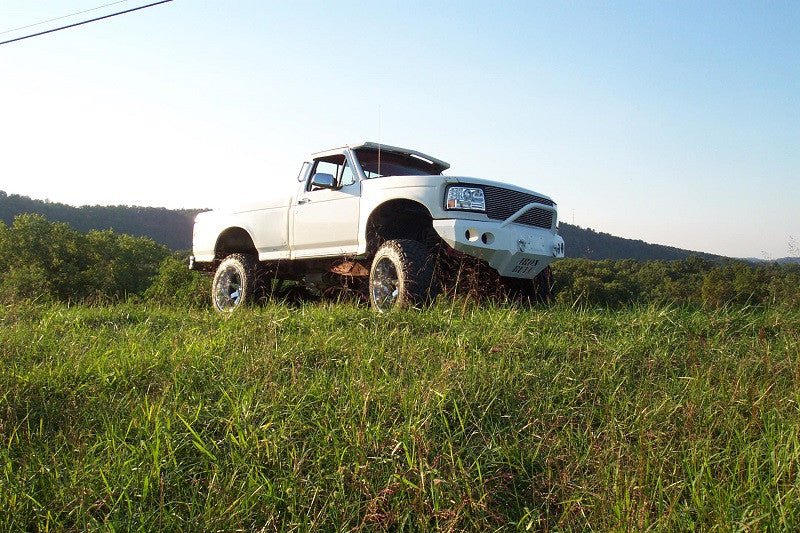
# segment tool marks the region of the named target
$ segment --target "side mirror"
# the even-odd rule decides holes
[[[324,173],[315,173],[312,178],[311,183],[312,187],[316,187],[326,189],[332,189],[336,188],[336,182],[334,176],[330,174]]]

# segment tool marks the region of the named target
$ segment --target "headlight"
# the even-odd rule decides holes
[[[445,204],[446,209],[465,210],[485,211],[485,197],[483,189],[475,187],[470,187],[452,186],[447,189]]]

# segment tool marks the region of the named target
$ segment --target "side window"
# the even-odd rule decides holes
[[[309,177],[309,181],[306,187],[307,191],[320,190],[311,186],[311,178],[313,178],[314,174],[323,173],[332,175],[336,179],[338,178],[340,170],[345,161],[344,155],[339,155],[337,156],[332,156],[321,159],[315,161],[313,170]]]
[[[356,177],[351,167],[347,161],[345,161],[340,182],[340,186],[346,186],[354,184],[356,181]]]
[[[339,170],[340,165],[335,163],[324,161],[319,161],[315,170],[315,173],[323,173],[330,174],[334,176],[334,178],[338,176]]]

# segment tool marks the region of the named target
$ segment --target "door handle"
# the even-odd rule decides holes
[[[300,205],[308,203],[311,201],[309,198],[303,198],[297,201],[298,205]]]

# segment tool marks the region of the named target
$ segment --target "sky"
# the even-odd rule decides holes
[[[160,6],[0,46],[0,191],[75,205],[138,205],[183,208],[219,207],[292,193],[300,165],[312,152],[368,140],[412,148],[450,162],[449,175],[481,177],[514,183],[552,197],[558,203],[560,220],[619,236],[734,257],[776,258],[800,255],[800,2],[449,2],[303,2],[176,0]],[[0,41],[151,3],[131,0],[20,30],[13,29],[96,7],[115,0],[0,0]]]

